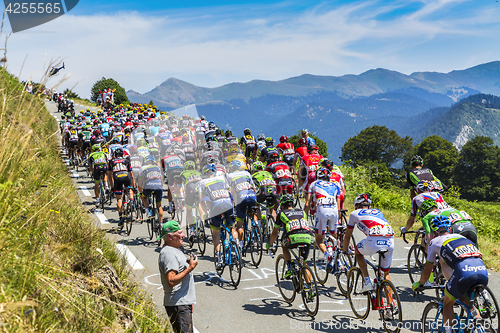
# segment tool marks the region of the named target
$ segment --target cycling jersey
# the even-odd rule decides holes
[[[274,146],[269,146],[271,147],[266,147],[261,150],[261,157],[265,157],[268,163],[269,163],[268,156],[269,158],[270,154],[275,153],[279,155],[279,149]]]
[[[245,144],[245,157],[251,157],[252,155],[255,151],[257,147],[256,141],[254,137],[251,135],[246,135],[240,139],[240,145],[243,144]]]
[[[316,179],[316,175],[315,171],[317,170],[319,162],[323,157],[321,155],[317,154],[308,154],[310,155],[305,155],[302,159],[300,164],[301,166],[300,170],[301,170],[305,169],[307,173],[303,187],[305,191],[307,191],[311,183]],[[301,175],[305,173],[304,171],[300,171]]]
[[[414,197],[412,201],[411,214],[411,216],[416,216],[417,213],[420,207],[424,200],[429,200],[427,199],[433,200],[436,202],[436,206],[440,209],[448,208],[449,206],[444,200],[440,193],[432,192],[425,192],[427,193],[422,193]]]
[[[277,193],[276,184],[272,176],[269,172],[265,171],[260,171],[252,174],[252,179],[254,183],[257,196],[257,202],[260,203],[267,202],[269,209],[277,205]]]
[[[139,172],[139,176],[138,181],[139,186],[145,189],[156,190],[162,190],[162,176],[161,171],[159,167],[155,165],[146,165],[141,168]]]
[[[218,176],[201,180],[198,184],[198,192],[202,197],[202,201],[205,201],[208,205],[210,210],[209,215],[212,219],[212,223],[215,217],[216,222],[212,226],[216,228],[220,227],[220,221],[217,216],[232,210],[233,206],[231,199],[229,189],[228,191],[229,186],[224,176]]]
[[[293,192],[292,176],[289,169],[288,164],[282,161],[278,161],[271,163],[266,167],[266,171],[270,172],[275,180],[277,188],[277,193],[278,195],[285,191],[290,194]]]
[[[282,238],[282,245],[288,248],[295,248],[300,245],[309,245],[311,244],[311,240],[310,229],[307,222],[307,217],[304,211],[300,209],[286,209],[279,212],[274,228],[281,228],[284,230]],[[305,253],[302,255],[305,261],[308,255],[309,246],[307,246]]]
[[[439,191],[445,189],[440,180],[435,177],[430,169],[426,168],[413,168],[408,171],[406,175],[407,183],[410,187],[414,187],[421,181],[425,181],[429,182],[432,186],[434,190]]]
[[[453,233],[460,234],[468,239],[477,246],[477,232],[472,222],[472,217],[464,211],[460,211],[452,207],[444,209],[437,209],[427,214],[422,220],[423,225],[427,235],[431,232],[430,226],[430,222],[434,217],[439,215],[446,216],[450,219],[452,229]]]
[[[232,161],[236,160],[241,162],[240,170],[247,170],[245,156],[242,154],[235,154],[227,156],[226,161],[226,165],[229,165]]]
[[[233,194],[233,198],[236,204],[240,203],[244,200],[248,198],[254,198],[256,201],[256,195],[254,190],[253,185],[252,177],[249,172],[245,171],[238,171],[227,174],[227,178]]]
[[[192,207],[195,202],[196,198],[196,189],[198,182],[202,180],[201,173],[196,170],[184,170],[180,175],[181,180],[185,186],[185,203],[188,208]]]

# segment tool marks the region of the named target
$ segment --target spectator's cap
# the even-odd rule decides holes
[[[162,239],[167,234],[175,232],[181,229],[177,221],[170,220],[163,225],[160,236],[156,239],[158,240]]]
[[[307,133],[308,133],[308,129],[302,129],[302,134]]]

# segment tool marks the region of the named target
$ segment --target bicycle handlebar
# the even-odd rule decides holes
[[[406,234],[411,234],[413,233],[422,234],[426,232],[423,230],[412,230],[414,231],[409,231],[401,232],[401,236],[402,236],[404,241],[406,241],[404,242],[408,244],[410,242],[406,240]]]

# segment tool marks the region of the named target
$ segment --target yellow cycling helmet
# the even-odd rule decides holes
[[[86,111],[91,111],[90,108],[87,108]]]
[[[84,110],[80,110],[80,113],[83,114],[84,112]]]

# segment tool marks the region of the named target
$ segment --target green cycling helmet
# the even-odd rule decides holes
[[[95,152],[100,150],[101,149],[101,145],[99,144],[96,144],[92,145],[92,151]]]
[[[252,164],[252,169],[254,172],[259,171],[265,170],[264,169],[264,164],[262,162],[258,161],[257,161]]]
[[[184,165],[183,164],[185,170],[195,170],[195,163],[193,161],[189,160],[185,162]]]

